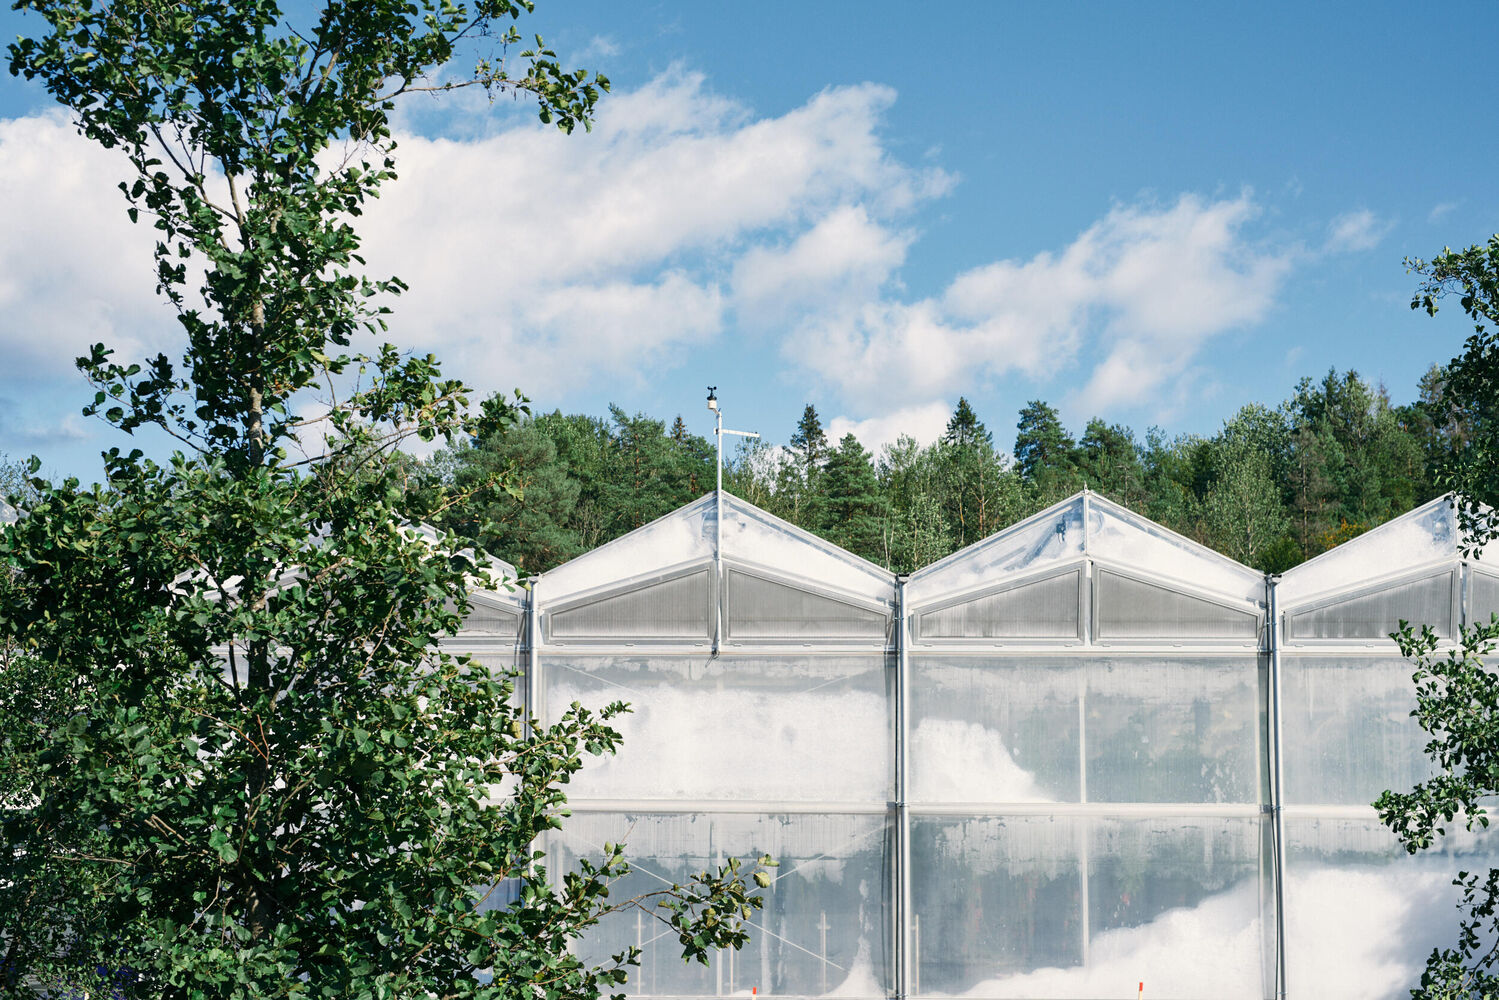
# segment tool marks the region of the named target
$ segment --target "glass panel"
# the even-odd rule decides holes
[[[714,502],[711,494],[545,573],[535,585],[543,608],[614,581],[623,581],[666,570],[699,560],[712,561],[714,537]]]
[[[891,616],[737,570],[730,567],[727,571],[726,618],[727,637],[732,640],[803,638],[859,638],[882,644],[887,641]]]
[[[1259,669],[1258,654],[1229,657],[1124,657],[1088,661],[1085,717],[1088,800],[1103,802],[1256,802],[1260,782],[1258,686]]]
[[[918,817],[912,819],[911,865],[914,920],[918,939],[914,964],[917,995],[962,994],[976,996],[1057,995],[1011,990],[1012,981],[1036,970],[1067,970],[1083,964],[1083,934],[1081,855],[1084,830],[1079,819],[1051,817],[956,818]]]
[[[1231,638],[1255,642],[1259,633],[1259,616],[1247,610],[1237,609],[1120,575],[1101,568],[1098,572],[1098,594],[1097,617],[1099,638]]]
[[[1143,982],[1145,996],[1161,998],[1235,997],[1264,997],[1259,864],[1261,821],[1255,818],[1092,819],[1088,848],[1089,948],[1086,968],[1068,973],[1034,973],[1010,995],[1090,997],[1125,995],[1124,987]]]
[[[1088,554],[1149,575],[1190,583],[1197,588],[1244,600],[1257,601],[1264,597],[1264,579],[1262,574],[1097,496],[1089,496],[1090,521],[1087,534]]]
[[[1083,673],[1072,658],[943,657],[917,654],[911,656],[911,741],[909,757],[912,802],[1019,802],[1078,801],[1080,780],[1079,701]]]
[[[472,610],[463,622],[462,631],[513,637],[519,634],[521,619],[521,611],[506,609],[479,602],[474,600],[471,604]]]
[[[589,761],[570,786],[571,797],[803,800],[886,802],[893,781],[892,710],[887,687],[892,675],[886,655],[754,657],[662,656],[561,657],[551,653],[542,658],[545,703],[552,721],[575,700],[593,709],[619,699],[631,704],[633,711],[613,722],[624,738],[618,756]]]
[[[1403,1000],[1418,983],[1428,955],[1436,947],[1455,947],[1458,939],[1458,891],[1450,882],[1459,871],[1485,871],[1499,863],[1492,836],[1477,837],[1464,831],[1450,833],[1432,849],[1408,856],[1391,834],[1372,817],[1368,819],[1287,818],[1286,887],[1287,986],[1290,995],[1345,1000]]]
[[[1488,623],[1493,615],[1499,614],[1499,577],[1471,570],[1468,583],[1469,597],[1469,623]]]
[[[578,856],[598,858],[604,843],[624,841],[632,872],[613,886],[609,902],[615,904],[680,883],[732,856],[749,862],[766,853],[778,860],[771,887],[762,893],[766,906],[751,920],[751,939],[740,952],[723,951],[709,967],[683,963],[676,935],[648,914],[630,908],[604,918],[577,949],[585,960],[598,963],[633,946],[642,949],[642,960],[624,990],[631,996],[826,995],[874,1000],[889,994],[889,824],[884,816],[801,815],[791,816],[753,816],[573,814],[555,839],[549,864],[556,871],[575,868]]]
[[[1443,559],[1455,559],[1457,554],[1457,531],[1452,509],[1445,498],[1439,498],[1407,514],[1386,523],[1286,572],[1276,586],[1281,607],[1295,606],[1320,594],[1342,590],[1352,582],[1376,579]]]
[[[1385,789],[1407,790],[1432,772],[1422,749],[1428,740],[1409,713],[1416,707],[1411,663],[1398,657],[1320,657],[1283,654],[1282,659],[1286,801],[1292,803],[1370,804]]]
[[[1443,570],[1438,576],[1403,583],[1371,593],[1358,595],[1287,615],[1287,634],[1289,639],[1332,638],[1385,638],[1398,629],[1400,620],[1432,626],[1440,636],[1453,635],[1452,618],[1455,577],[1453,571]]]
[[[1082,500],[1079,496],[1040,513],[913,574],[907,583],[906,594],[908,607],[918,609],[945,596],[999,582],[1008,575],[1083,556]]]
[[[1079,610],[1081,567],[1061,575],[1013,587],[915,616],[918,639],[998,638],[1003,637],[1074,638],[1080,637]]]
[[[580,605],[549,614],[549,638],[556,640],[576,639],[709,638],[712,598],[710,569],[705,567],[687,575],[623,592],[598,597]]]
[[[880,602],[894,602],[894,575],[883,569],[729,494],[724,494],[723,556],[784,573],[788,570],[819,586],[841,590]]]

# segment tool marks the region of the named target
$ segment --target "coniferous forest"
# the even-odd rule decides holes
[[[1432,471],[1465,440],[1460,412],[1443,398],[1445,369],[1434,365],[1420,381],[1417,402],[1395,406],[1384,389],[1350,371],[1303,379],[1280,405],[1246,404],[1212,437],[1135,429],[1094,418],[1076,434],[1044,400],[1030,400],[1016,415],[980,414],[960,398],[941,438],[926,446],[905,435],[872,456],[852,434],[831,441],[814,404],[807,404],[788,442],[745,442],[724,457],[726,490],[897,573],[918,569],[1087,487],[1220,552],[1267,572],[1281,572],[1437,495]],[[609,418],[557,412],[532,415],[462,447],[411,464],[407,482],[418,492],[455,487],[471,501],[445,511],[445,525],[514,563],[523,574],[541,572],[653,520],[713,489],[714,444],[688,431],[680,415],[669,422],[611,406]]]

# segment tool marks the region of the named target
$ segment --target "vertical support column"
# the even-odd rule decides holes
[[[722,533],[723,499],[722,478],[723,424],[721,411],[715,407],[716,421],[715,425],[716,455],[714,556],[715,618],[712,653],[715,657],[719,653],[723,636],[723,617],[724,583],[722,557]]]
[[[1275,929],[1274,994],[1276,998],[1286,998],[1285,890],[1284,867],[1285,847],[1283,813],[1284,770],[1283,765],[1283,734],[1280,618],[1277,593],[1278,577],[1266,575],[1269,655],[1269,716],[1271,761],[1270,780],[1270,804],[1272,831],[1272,855]]]
[[[895,758],[894,792],[896,821],[894,862],[895,888],[894,924],[895,990],[897,999],[913,995],[917,972],[914,964],[919,960],[914,939],[910,863],[911,824],[909,802],[908,748],[909,744],[909,624],[906,600],[906,577],[902,575],[896,579],[897,600],[895,714],[894,740]]]
[[[528,719],[527,726],[531,727],[530,719],[540,717],[541,706],[540,701],[539,654],[540,637],[539,620],[539,608],[536,593],[539,577],[531,577],[528,582],[527,602],[526,653],[524,683],[524,703]]]

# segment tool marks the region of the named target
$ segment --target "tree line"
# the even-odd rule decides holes
[[[832,442],[815,405],[808,403],[787,443],[745,442],[725,461],[724,488],[770,512],[895,572],[915,571],[1086,487],[1244,563],[1268,572],[1282,572],[1439,494],[1434,472],[1468,442],[1467,420],[1446,397],[1446,368],[1434,365],[1420,381],[1417,401],[1395,406],[1385,389],[1351,370],[1302,379],[1289,397],[1276,406],[1245,404],[1214,435],[1176,434],[1152,426],[1140,437],[1131,427],[1094,418],[1074,437],[1051,404],[1033,399],[1018,411],[1012,448],[1005,449],[966,398],[960,398],[941,438],[926,445],[905,434],[873,456],[852,433]],[[539,573],[670,512],[714,488],[714,445],[688,430],[679,415],[671,423],[611,405],[608,418],[557,411],[531,416],[408,467],[408,488],[418,496],[448,490],[471,498],[443,512],[444,526],[513,562],[523,573]]]

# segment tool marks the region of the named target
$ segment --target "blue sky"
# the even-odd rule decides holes
[[[1480,241],[1499,230],[1499,176],[1491,117],[1499,92],[1491,55],[1499,14],[1493,4],[1415,5],[863,3],[637,4],[551,0],[528,23],[570,59],[605,72],[615,84],[591,136],[554,136],[507,102],[421,100],[403,110],[402,176],[366,223],[370,266],[408,280],[390,335],[399,345],[436,353],[480,391],[523,389],[539,407],[604,414],[610,402],[709,431],[703,386],[717,384],[728,422],[784,443],[807,401],[839,432],[855,429],[871,448],[903,431],[930,439],[962,394],[1007,447],[1018,409],[1033,397],[1054,402],[1075,430],[1092,417],[1208,434],[1245,402],[1283,400],[1300,377],[1353,367],[1406,402],[1424,369],[1455,354],[1469,329],[1454,306],[1435,321],[1407,309],[1413,282],[1401,259]],[[77,415],[90,394],[70,365],[85,344],[102,339],[128,356],[177,348],[171,316],[151,297],[148,231],[130,228],[114,185],[120,164],[76,140],[39,89],[7,76],[0,83],[0,389],[0,453],[41,455],[48,470],[92,478],[115,433]],[[12,38],[29,19],[4,12],[0,32]]]

